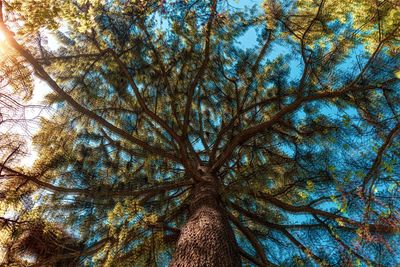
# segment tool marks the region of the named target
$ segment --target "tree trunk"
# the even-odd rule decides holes
[[[194,189],[190,206],[190,216],[186,224],[182,229],[176,248],[170,267],[237,267],[241,266],[241,262],[237,244],[231,227],[220,203],[216,185],[213,183],[204,183],[197,183]]]

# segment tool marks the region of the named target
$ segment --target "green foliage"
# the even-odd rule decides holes
[[[400,103],[398,71],[400,60],[398,55],[399,23],[398,6],[390,1],[266,1],[263,6],[246,9],[234,9],[225,1],[218,1],[216,10],[206,1],[14,1],[5,6],[6,15],[22,21],[15,38],[32,52],[33,59],[20,59],[21,50],[0,65],[14,89],[32,88],[31,70],[53,87],[54,92],[45,98],[54,111],[50,118],[42,119],[40,129],[33,139],[39,157],[31,169],[6,170],[15,176],[4,188],[17,188],[15,181],[28,180],[14,195],[40,196],[36,206],[28,211],[20,206],[11,207],[23,221],[42,221],[46,218],[55,225],[63,225],[83,243],[78,257],[83,266],[164,266],[169,260],[180,231],[189,217],[194,184],[202,177],[201,168],[207,165],[218,181],[219,200],[227,213],[238,219],[240,226],[232,221],[237,239],[244,252],[262,260],[253,241],[259,242],[268,261],[281,266],[311,266],[316,263],[322,265],[352,266],[361,262],[368,265],[397,263],[395,242],[399,227],[398,200],[399,167],[398,140]],[[33,32],[44,42],[46,33],[55,34],[61,47],[55,51],[36,42]],[[249,42],[253,48],[241,48],[253,30],[258,38]],[[10,194],[6,201],[18,203]],[[24,253],[16,254],[15,260],[23,258]]]
[[[17,93],[23,96],[24,100],[28,100],[31,98],[34,85],[33,82],[31,70],[26,66],[21,58],[14,54],[7,51],[6,53],[6,48],[2,48],[0,51],[0,76],[2,77],[0,81],[0,85],[4,93],[4,87],[8,86],[14,90]]]

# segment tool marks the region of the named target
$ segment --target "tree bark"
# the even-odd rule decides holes
[[[220,202],[217,187],[213,182],[200,182],[195,185],[190,206],[190,215],[186,225],[182,228],[180,236],[177,243],[176,249],[169,267],[240,267],[241,263],[238,246],[235,239],[233,231],[228,221],[228,219]]]

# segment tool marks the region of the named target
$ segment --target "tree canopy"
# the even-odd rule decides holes
[[[84,0],[52,1],[0,0],[0,28],[5,37],[1,50],[0,70],[8,89],[28,97],[35,92],[34,79],[44,80],[53,91],[46,96],[46,104],[54,108],[51,116],[43,117],[33,141],[39,155],[32,167],[23,167],[8,160],[20,146],[13,146],[11,136],[1,140],[0,199],[1,243],[6,266],[136,266],[304,266],[394,266],[399,264],[400,130],[400,4],[391,0],[294,0],[290,1],[268,0],[243,9],[227,0],[147,0]],[[50,35],[58,40],[58,48],[52,49],[49,44]]]

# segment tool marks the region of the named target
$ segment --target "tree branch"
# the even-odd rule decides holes
[[[327,90],[315,94],[302,97],[299,98],[288,105],[275,114],[271,119],[267,121],[251,127],[244,130],[240,133],[234,136],[224,151],[217,159],[214,163],[212,167],[212,171],[215,171],[221,167],[230,157],[234,151],[237,146],[244,143],[253,137],[263,132],[281,120],[285,116],[297,110],[302,104],[313,101],[323,99],[327,99],[339,97],[344,95],[352,91],[359,90],[371,90],[376,89],[382,87],[374,85],[366,86],[361,87],[357,86],[352,82],[348,85],[343,87],[342,89],[333,91]],[[389,82],[393,79],[391,79],[385,82]]]
[[[25,179],[30,182],[42,188],[55,192],[66,194],[80,195],[84,195],[89,196],[94,198],[105,197],[135,197],[167,191],[186,186],[190,186],[194,183],[188,180],[180,181],[176,181],[168,183],[166,182],[158,186],[151,187],[138,190],[134,191],[131,189],[119,190],[115,191],[109,190],[97,190],[89,188],[68,188],[64,187],[56,186],[47,182],[42,181],[37,178],[44,174],[33,175],[29,175],[2,165],[3,169],[12,174],[4,177],[12,177]]]
[[[350,225],[358,227],[364,227],[365,225],[364,223],[353,220],[349,218],[318,209],[313,208],[308,205],[306,206],[294,206],[286,203],[266,193],[258,191],[258,196],[262,199],[282,209],[290,212],[299,213],[308,213],[313,215],[317,215],[334,220],[339,220]],[[371,232],[386,233],[391,233],[391,234],[400,232],[400,227],[394,227],[386,225],[368,224],[368,228]]]
[[[264,249],[260,243],[251,231],[250,229],[242,225],[239,220],[235,216],[228,212],[227,213],[229,218],[251,243],[261,261],[262,264],[259,266],[278,266],[274,264],[270,262],[269,262],[265,255],[264,250]]]
[[[200,67],[193,81],[189,86],[187,99],[185,107],[184,122],[182,131],[183,131],[182,135],[185,139],[187,134],[188,129],[190,113],[195,89],[198,83],[203,76],[209,62],[210,56],[210,41],[211,37],[212,25],[216,15],[217,9],[217,0],[213,0],[211,7],[211,13],[207,23],[206,29],[205,44],[204,54],[205,54],[203,62]]]
[[[230,205],[236,210],[247,217],[251,218],[252,219],[256,222],[262,225],[264,225],[270,228],[277,230],[283,234],[295,245],[303,251],[303,253],[310,257],[322,266],[331,266],[325,262],[297,240],[292,234],[281,225],[273,223],[271,223],[267,221],[255,214],[244,209],[238,205],[234,203],[231,202]]]
[[[161,148],[154,147],[143,141],[131,135],[122,129],[112,124],[100,116],[80,104],[61,88],[49,75],[39,63],[28,50],[27,50],[16,41],[13,36],[14,35],[7,27],[3,21],[0,21],[0,30],[4,32],[7,41],[13,49],[17,52],[28,61],[35,71],[36,75],[47,83],[53,91],[57,93],[61,98],[69,104],[77,111],[87,116],[106,128],[112,132],[140,147],[152,154],[167,158],[176,162],[180,162],[179,158]]]
[[[385,152],[390,146],[393,140],[398,133],[399,135],[400,129],[400,123],[398,123],[389,133],[386,137],[384,142],[381,146],[378,151],[375,159],[372,166],[369,170],[363,181],[362,187],[364,191],[366,186],[371,179],[372,179],[371,187],[371,189],[376,179],[372,177],[377,174],[380,163],[381,165],[383,155]]]

